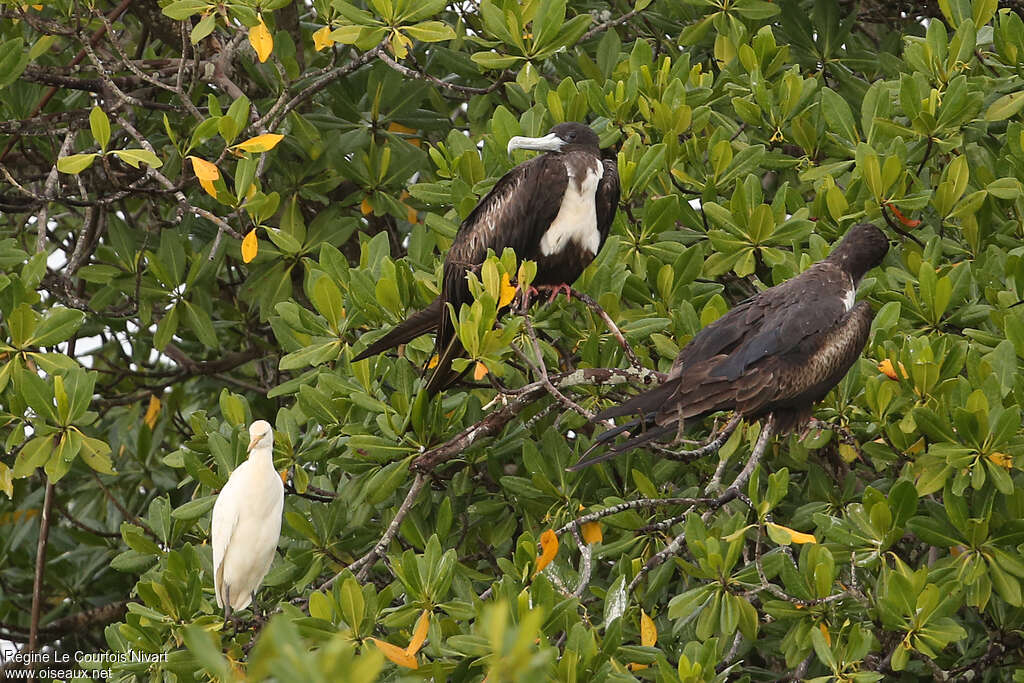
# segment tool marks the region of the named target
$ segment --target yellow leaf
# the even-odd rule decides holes
[[[638,662],[633,662],[628,664],[628,669],[632,671],[638,671],[649,668],[649,665],[637,663]]]
[[[13,474],[11,469],[4,463],[0,462],[0,491],[3,491],[7,495],[9,499],[13,499]]]
[[[248,263],[252,261],[256,256],[258,252],[258,241],[255,228],[246,235],[242,241],[241,249],[243,262]]]
[[[156,422],[161,409],[161,400],[156,396],[152,394],[144,417],[144,421],[149,427],[151,431],[155,428]]]
[[[318,52],[335,45],[335,41],[330,36],[332,30],[329,26],[325,26],[312,34],[315,50]]]
[[[581,524],[581,530],[584,541],[588,544],[598,543],[603,541],[603,535],[600,522],[596,521]]]
[[[374,210],[366,197],[361,201],[360,208],[363,215],[368,215]]]
[[[896,380],[899,378],[890,359],[885,359],[878,363],[878,370],[892,380]],[[909,377],[904,365],[898,361],[898,365],[900,373],[904,379],[908,379]]]
[[[389,46],[394,56],[400,59],[405,59],[409,50],[412,46],[412,41],[409,37],[397,30],[393,30]]]
[[[656,626],[651,618],[642,609],[640,622],[641,630],[641,645],[645,647],[653,647],[657,641],[658,634]]]
[[[542,551],[540,557],[537,558],[536,563],[535,574],[541,572],[556,557],[559,547],[559,542],[557,536],[552,529],[548,529],[541,534],[540,541]]]
[[[427,636],[430,622],[430,610],[424,609],[417,622],[411,641],[405,651],[407,655],[412,656],[416,654],[422,646]]]
[[[216,165],[198,157],[192,156],[186,157],[192,161],[193,170],[197,178],[201,181],[208,181],[213,182],[220,178],[219,170]]]
[[[488,369],[483,363],[478,361],[475,366],[473,375],[474,379],[478,381],[485,377],[488,373]]]
[[[499,307],[503,307],[509,304],[514,299],[517,289],[516,287],[512,286],[508,273],[504,273],[502,276],[499,300]]]
[[[401,648],[390,643],[374,638],[369,638],[383,654],[392,662],[400,666],[411,669],[418,669],[418,663],[416,659]]]
[[[217,198],[217,192],[213,182],[209,180],[199,179],[199,182],[201,186],[209,195],[215,199]]]
[[[33,519],[38,516],[40,512],[40,508],[32,508],[28,509],[11,511],[0,515],[0,526],[15,524]]]
[[[811,534],[802,533],[784,526],[769,522],[765,525],[771,530],[776,531],[778,536],[774,540],[783,544],[794,543],[798,544],[813,543],[817,542],[815,537]],[[788,543],[784,540],[780,540],[780,538],[784,539],[788,537]]]
[[[407,221],[412,224],[415,224],[419,223],[417,211],[406,202],[404,201],[410,197],[408,192],[403,190],[399,198],[400,202],[407,208]]]
[[[409,135],[417,133],[417,130],[392,121],[387,128],[389,132],[399,133]],[[406,138],[410,143],[420,148],[421,142],[418,137]]]
[[[280,471],[279,474],[283,484],[287,484],[288,471],[287,468],[285,469]]]
[[[987,457],[992,463],[998,466],[1010,470],[1013,465],[1013,456],[999,452],[992,452]]]
[[[258,58],[261,63],[265,62],[273,50],[273,38],[269,30],[263,21],[262,17],[259,17],[259,24],[250,28],[248,35],[249,41],[256,53]]]
[[[436,367],[439,363],[439,354],[434,354],[431,358],[427,365],[427,369],[432,369]]]
[[[829,631],[825,623],[819,623],[819,629],[824,637],[825,640],[828,645],[831,646],[831,639]]]
[[[280,134],[262,134],[249,139],[233,146],[239,148],[247,152],[259,153],[268,151],[272,149],[282,140],[284,136]]]

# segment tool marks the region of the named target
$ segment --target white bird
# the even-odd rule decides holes
[[[250,604],[273,561],[280,535],[284,497],[283,483],[273,464],[273,429],[267,421],[257,420],[250,427],[249,458],[232,473],[216,501],[212,512],[211,541],[213,552],[214,580],[217,605],[225,608],[226,616],[230,616],[232,610],[242,610]]]

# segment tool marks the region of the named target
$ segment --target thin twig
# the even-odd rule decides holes
[[[592,548],[581,536],[578,524],[573,524],[571,530],[574,538],[581,552],[580,575],[580,579],[576,588],[572,593],[572,597],[579,598],[581,597],[589,584],[592,573]]]
[[[629,362],[634,368],[639,369],[643,367],[633,350],[616,324],[602,307],[592,298],[588,295],[574,289],[570,289],[571,295],[576,298],[597,313],[613,336],[618,342]]]
[[[406,497],[400,506],[394,518],[381,538],[368,553],[346,567],[344,571],[350,571],[356,574],[357,580],[364,581],[368,575],[371,567],[384,553],[397,533],[400,526],[411,509],[417,496],[424,486],[427,480],[426,476],[421,473],[417,473]],[[339,572],[319,586],[317,590],[328,590],[343,572]]]
[[[50,522],[50,518],[54,487],[53,483],[47,480],[41,516],[34,577],[30,627],[27,648],[28,652],[34,652],[37,648],[42,602],[42,586],[45,570]]]

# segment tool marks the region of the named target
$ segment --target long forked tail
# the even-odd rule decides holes
[[[441,320],[442,304],[439,296],[425,308],[413,314],[379,339],[372,343],[351,361],[355,362],[365,359],[397,346],[436,329]]]
[[[469,368],[460,373],[452,369],[452,362],[463,354],[464,348],[457,336],[453,336],[445,348],[438,350],[438,363],[433,369],[427,381],[425,388],[429,396],[434,396],[454,383],[467,372]]]
[[[643,445],[675,431],[677,423],[673,422],[665,425],[656,424],[654,412],[642,417],[609,430],[601,434],[594,443],[581,457],[579,461],[566,470],[571,471],[577,471],[591,465],[611,459],[621,453]],[[632,436],[622,443],[610,445],[606,452],[588,458],[592,452],[611,440],[619,434],[628,431]]]

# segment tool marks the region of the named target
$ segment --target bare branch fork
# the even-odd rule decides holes
[[[769,416],[766,420],[749,459],[743,469],[726,491],[721,495],[702,517],[706,521],[714,511],[728,502],[741,496],[741,491],[760,462],[775,428],[773,416]],[[660,565],[667,559],[680,551],[685,541],[685,532],[678,535],[663,549],[651,557],[640,570],[628,586],[628,592],[632,592],[651,570]],[[713,478],[705,490],[705,494],[710,494],[717,485]]]

